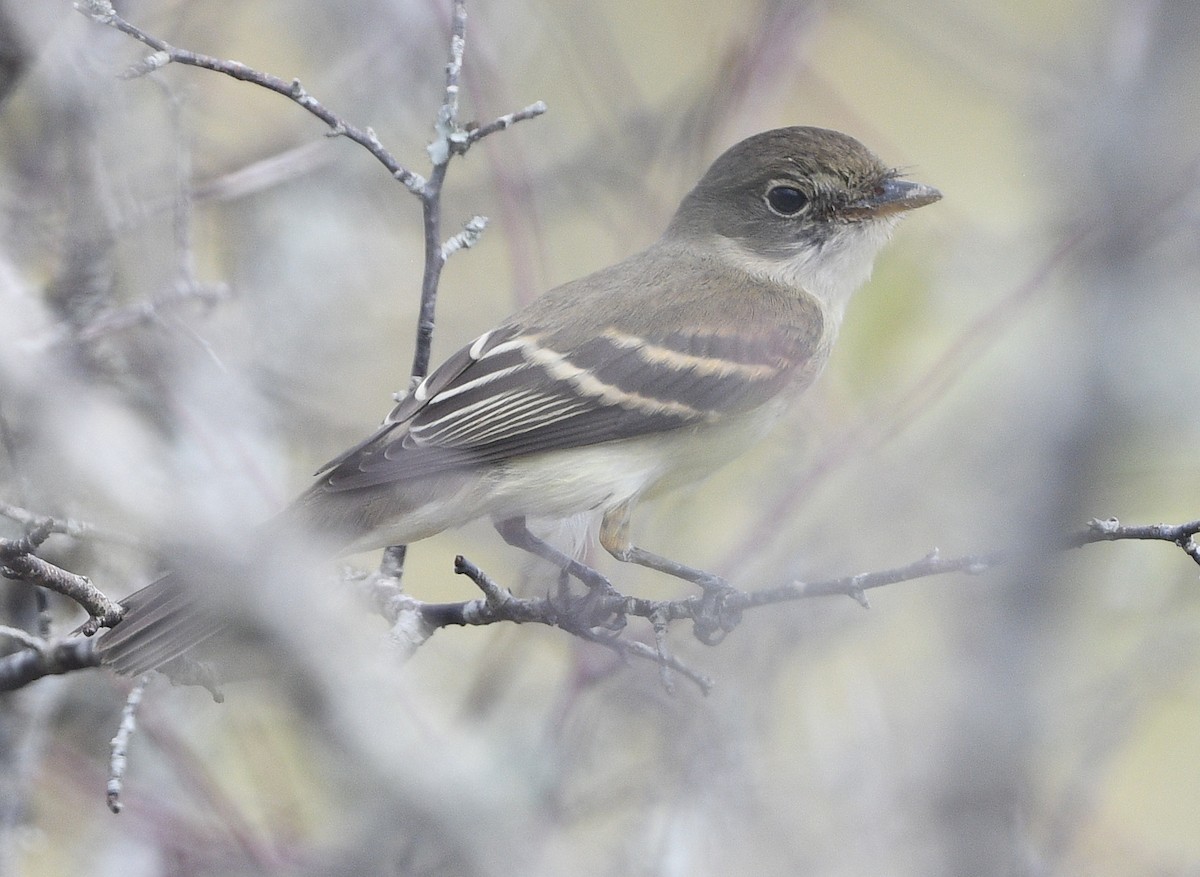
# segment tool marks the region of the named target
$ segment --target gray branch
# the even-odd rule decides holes
[[[476,626],[505,622],[521,624],[532,623],[555,627],[628,656],[651,661],[664,670],[681,673],[706,693],[713,682],[672,656],[666,646],[666,629],[674,622],[691,620],[696,638],[713,645],[740,624],[745,610],[825,596],[848,596],[868,608],[867,590],[948,573],[980,574],[1014,559],[1000,551],[945,558],[936,549],[917,561],[891,569],[807,582],[799,581],[761,590],[745,591],[734,588],[712,590],[677,600],[650,600],[613,593],[593,592],[578,598],[563,597],[519,598],[461,555],[455,562],[455,571],[470,578],[484,594],[478,599],[454,603],[425,603],[401,592],[398,580],[372,579],[376,601],[393,626],[393,636],[406,642],[408,654],[443,626]],[[1131,540],[1163,541],[1175,544],[1198,563],[1196,536],[1200,531],[1200,520],[1174,525],[1124,526],[1114,519],[1091,520],[1087,528],[1060,541],[1059,550],[1073,549],[1100,542]],[[655,646],[621,635],[629,617],[642,618],[650,623]]]
[[[119,727],[110,744],[110,770],[106,788],[106,803],[113,814],[121,813],[122,807],[120,799],[127,762],[127,750],[129,742],[136,729],[136,716],[149,676],[144,676],[131,689],[122,712],[122,717]]]
[[[162,39],[145,32],[120,16],[108,0],[77,0],[75,7],[98,23],[117,29],[150,47],[155,52],[124,73],[127,78],[135,78],[159,69],[171,62],[206,69],[271,90],[295,102],[327,125],[332,136],[343,136],[364,147],[387,168],[393,177],[411,189],[420,188],[421,178],[401,165],[381,143],[372,130],[357,127],[329,109],[305,90],[298,79],[287,80],[256,70],[236,61],[220,59],[176,47]]]

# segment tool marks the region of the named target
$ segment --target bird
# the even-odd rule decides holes
[[[826,128],[793,125],[749,136],[720,155],[682,201],[662,236],[640,253],[548,291],[449,357],[396,403],[375,431],[318,470],[315,481],[263,531],[309,534],[335,554],[409,544],[477,519],[489,518],[504,541],[550,561],[592,589],[611,589],[608,578],[533,534],[528,521],[589,515],[599,519],[599,544],[618,560],[648,567],[711,589],[727,586],[719,577],[646,550],[632,541],[630,519],[639,502],[697,480],[736,457],[767,432],[794,398],[812,384],[827,362],[850,298],[869,278],[877,255],[905,213],[940,200],[938,189],[905,178],[855,138]],[[161,667],[221,630],[220,619],[201,619],[199,601],[168,574],[125,600],[123,619],[101,636],[96,647],[102,664],[131,676]]]

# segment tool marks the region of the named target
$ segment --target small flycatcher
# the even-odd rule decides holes
[[[412,542],[486,516],[507,541],[550,560],[592,587],[608,587],[604,577],[529,533],[525,518],[564,518],[588,512],[601,516],[600,542],[612,555],[713,588],[724,584],[712,575],[641,549],[630,542],[629,517],[638,500],[703,476],[738,455],[769,428],[792,397],[811,384],[827,360],[850,295],[869,278],[875,257],[905,212],[939,200],[937,189],[904,179],[854,138],[831,130],[794,126],[752,136],[722,154],[683,201],[663,236],[649,248],[608,268],[550,291],[448,359],[402,400],[372,435],[322,468],[319,479],[275,523],[329,542],[332,551],[357,551]],[[124,673],[141,673],[160,666],[213,633],[216,625],[181,622],[195,601],[174,592],[168,575],[126,600],[127,616],[97,644],[103,662]]]

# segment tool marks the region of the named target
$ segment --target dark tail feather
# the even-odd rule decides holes
[[[223,621],[212,613],[212,607],[197,604],[194,594],[174,574],[168,573],[122,601],[126,611],[121,621],[99,638],[96,649],[102,664],[124,675],[138,675],[157,669],[212,637],[224,627]]]

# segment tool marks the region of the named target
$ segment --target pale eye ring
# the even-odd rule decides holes
[[[794,216],[801,212],[809,203],[808,196],[799,189],[793,186],[781,185],[776,185],[769,189],[766,195],[766,200],[771,210],[776,213],[783,216]]]

